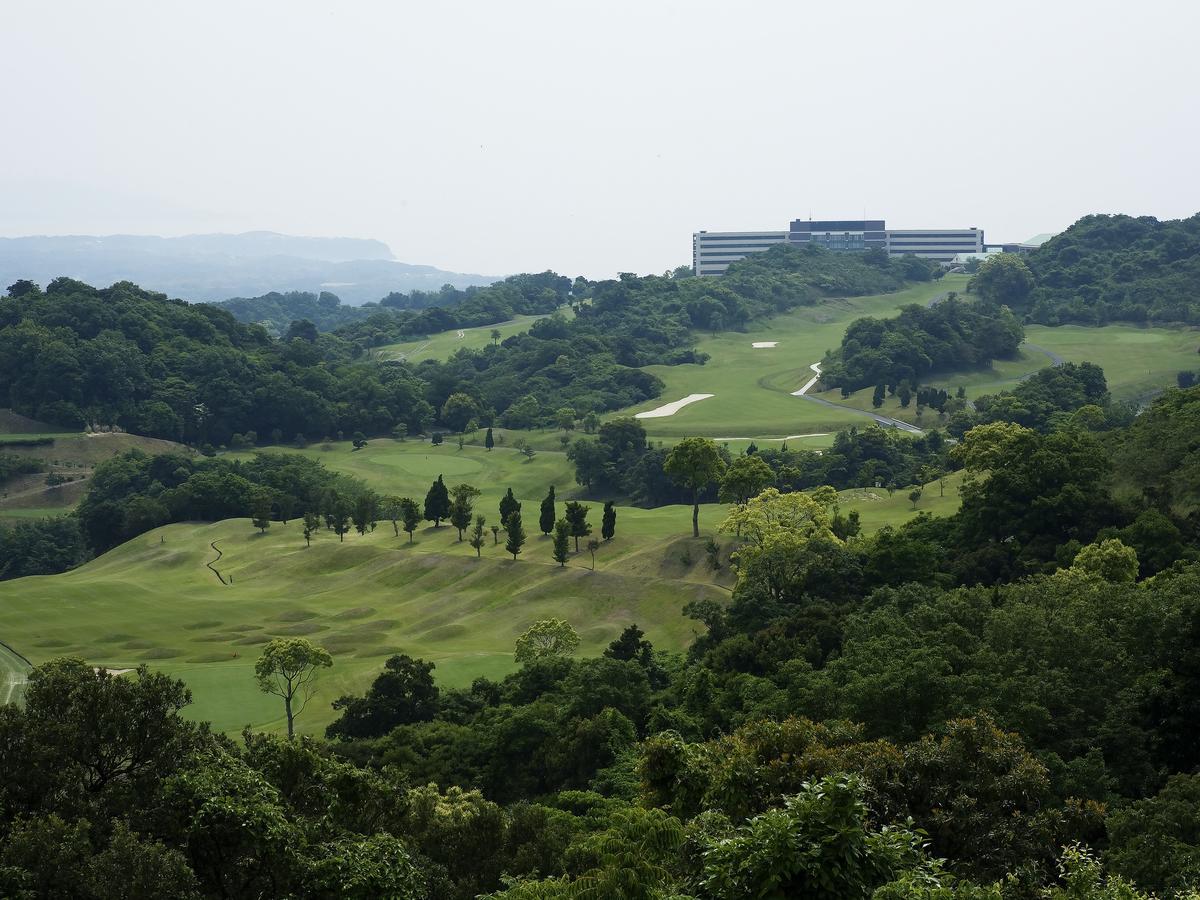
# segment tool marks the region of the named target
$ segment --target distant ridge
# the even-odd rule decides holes
[[[0,289],[23,277],[43,284],[63,275],[101,287],[126,279],[168,295],[194,301],[213,301],[272,292],[333,290],[347,303],[356,305],[378,300],[389,293],[439,289],[444,283],[459,288],[493,283],[498,277],[454,272],[396,261],[390,247],[378,240],[337,237],[305,237],[262,231],[235,234],[202,234],[173,237],[130,235],[83,235],[0,238]]]

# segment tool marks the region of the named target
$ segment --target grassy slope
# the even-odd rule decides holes
[[[45,435],[54,438],[53,445],[11,448],[11,452],[44,460],[51,471],[87,476],[95,465],[105,459],[134,448],[153,454],[171,451],[191,452],[173,442],[127,434],[89,434],[59,432]],[[74,508],[85,490],[86,479],[48,488],[44,483],[45,475],[35,475],[0,488],[0,518],[32,518],[64,514]],[[5,434],[4,427],[14,424],[13,414],[0,410],[0,442]],[[31,433],[7,432],[11,436],[29,437]]]
[[[374,357],[381,360],[404,359],[414,363],[427,359],[445,360],[461,348],[480,349],[492,342],[491,331],[496,330],[501,332],[501,340],[515,334],[527,331],[534,322],[547,316],[524,315],[515,317],[507,322],[491,325],[462,329],[463,337],[458,337],[460,329],[453,329],[432,335],[425,339],[383,346],[373,350]],[[569,306],[558,309],[558,314],[570,319],[574,317],[574,312]]]
[[[1013,388],[1022,378],[1050,364],[1050,358],[1040,348],[1057,354],[1069,362],[1093,362],[1103,368],[1113,397],[1118,400],[1142,402],[1176,382],[1176,374],[1182,370],[1200,368],[1197,348],[1200,344],[1200,330],[1189,328],[1146,328],[1128,325],[1110,325],[1101,327],[1069,326],[1054,327],[1026,325],[1026,341],[1017,360],[997,361],[990,369],[930,377],[927,383],[953,392],[961,385],[969,398]],[[888,397],[878,412],[925,426],[937,424],[936,414],[927,413],[921,420],[915,416],[915,406],[904,411],[895,397]],[[843,399],[838,391],[826,391],[815,395],[864,410],[872,409],[873,388],[865,388]]]
[[[803,308],[752,325],[748,332],[727,332],[699,337],[695,346],[712,357],[705,365],[656,366],[646,367],[666,383],[661,397],[621,413],[641,412],[695,393],[712,393],[714,397],[689,405],[670,417],[642,420],[652,439],[669,439],[698,434],[711,437],[748,437],[763,438],[835,431],[853,424],[866,425],[868,417],[820,406],[790,395],[813,377],[809,365],[820,360],[828,349],[838,346],[847,325],[858,317],[892,315],[902,304],[925,303],[947,290],[963,290],[966,276],[948,276],[939,282],[919,285],[894,294],[830,301],[814,307]],[[753,349],[752,342],[778,341],[777,348]]]
[[[497,676],[511,669],[514,638],[536,619],[559,615],[575,624],[583,640],[581,653],[595,654],[633,620],[661,647],[680,650],[692,637],[694,623],[679,614],[690,599],[727,596],[727,589],[699,581],[702,550],[692,550],[693,564],[684,567],[674,541],[649,542],[624,533],[601,551],[595,574],[578,557],[563,571],[551,562],[549,540],[532,536],[519,563],[489,543],[481,560],[446,527],[421,531],[412,547],[385,525],[365,537],[350,535],[343,545],[326,531],[306,550],[298,524],[276,525],[260,536],[243,519],[207,525],[177,524],[143,535],[70,574],[0,583],[0,633],[36,663],[56,655],[79,655],[97,664],[121,668],[144,662],[186,679],[196,697],[191,713],[224,729],[279,726],[281,709],[255,689],[252,672],[258,645],[276,636],[307,635],[327,647],[337,658],[302,722],[311,731],[331,720],[330,700],[346,691],[362,691],[389,653],[403,651],[436,661],[442,683],[463,686],[479,675]],[[216,557],[209,545],[215,540],[224,554],[216,565],[233,584],[222,585],[204,563]]]
[[[259,643],[270,637],[304,633],[330,648],[337,661],[303,720],[306,729],[317,730],[330,720],[329,701],[344,692],[363,690],[387,653],[399,650],[434,660],[442,683],[463,686],[479,675],[497,676],[511,669],[512,641],[533,620],[553,615],[571,620],[583,638],[582,654],[595,654],[629,622],[636,621],[659,647],[681,649],[691,640],[695,624],[679,615],[686,601],[702,597],[727,598],[732,575],[727,567],[716,577],[706,568],[703,545],[724,516],[725,506],[705,505],[701,511],[702,539],[690,539],[690,509],[679,505],[650,510],[618,508],[618,537],[598,552],[596,574],[585,569],[587,553],[575,557],[565,572],[553,566],[549,539],[533,533],[517,564],[489,541],[481,561],[450,527],[421,529],[412,547],[385,522],[366,538],[351,534],[343,545],[324,532],[305,550],[297,522],[275,525],[262,537],[245,520],[169,526],[136,538],[78,570],[62,575],[0,583],[0,637],[37,662],[65,654],[80,655],[98,665],[122,668],[145,662],[185,679],[196,695],[191,714],[227,729],[281,726],[277,705],[256,691],[251,674]],[[543,452],[527,463],[516,451],[377,441],[354,453],[343,443],[330,452],[310,451],[328,466],[360,475],[380,491],[421,496],[438,471],[451,483],[462,478],[484,488],[478,510],[495,521],[497,501],[509,485],[523,501],[527,533],[536,531],[538,502],[551,478],[559,482],[559,497],[571,496],[570,468],[562,454]],[[914,515],[905,491],[847,491],[842,509],[859,509],[867,531]],[[944,500],[930,485],[919,508],[946,514],[957,508],[957,483],[951,478]],[[209,544],[215,540],[224,554],[216,565],[234,584],[223,586],[204,564],[216,557]],[[600,504],[591,504],[593,525],[598,525]]]

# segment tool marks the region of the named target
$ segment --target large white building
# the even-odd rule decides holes
[[[693,234],[693,268],[697,275],[722,275],[731,263],[780,243],[803,247],[814,244],[836,251],[884,250],[891,256],[912,255],[948,264],[960,253],[982,253],[984,248],[984,231],[976,228],[906,229],[887,229],[884,220],[793,220],[788,231],[716,232],[701,231]]]

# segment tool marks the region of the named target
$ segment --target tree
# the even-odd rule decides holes
[[[494,546],[498,544],[498,534],[500,530],[500,526],[494,524],[489,527],[493,535],[494,542]]]
[[[595,571],[595,554],[601,545],[599,541],[594,538],[590,538],[587,545],[587,549],[591,556],[591,570]]]
[[[458,539],[460,543],[463,539],[463,531],[471,525],[474,499],[480,496],[480,490],[469,484],[461,483],[453,487],[449,516],[451,523],[458,531]]]
[[[501,338],[502,334],[499,329],[493,328],[490,332],[490,336],[494,346],[497,346]]]
[[[901,407],[907,409],[911,403],[913,392],[908,380],[902,380],[897,389],[896,394]]]
[[[569,557],[570,548],[569,543],[569,525],[565,519],[560,519],[554,524],[553,557],[562,568]]]
[[[613,501],[610,500],[605,502],[603,510],[602,527],[601,533],[604,540],[609,541],[615,536],[616,519],[617,515]]]
[[[348,500],[340,495],[335,495],[329,513],[330,522],[332,529],[339,537],[339,542],[344,542],[344,535],[349,532],[351,526],[352,508]]]
[[[756,496],[775,481],[775,474],[769,465],[757,455],[744,455],[737,458],[729,465],[721,479],[719,498],[721,502],[729,502],[741,505],[747,502],[751,497]]]
[[[414,499],[405,497],[400,499],[401,515],[403,524],[403,528],[409,536],[409,542],[411,545],[413,538],[413,534],[419,525],[422,518],[420,507]]]
[[[911,501],[913,509],[916,509],[918,503],[922,496],[923,490],[919,485],[908,493],[908,499]]]
[[[569,432],[575,429],[576,411],[570,407],[560,407],[555,414],[555,419],[557,426],[565,432]]]
[[[484,515],[476,515],[474,521],[474,525],[472,529],[469,542],[472,548],[476,549],[477,557],[481,557],[481,549],[485,542],[485,525],[486,521]]]
[[[408,424],[403,422],[394,426],[392,433],[395,439],[400,442],[404,442],[408,435]]]
[[[432,720],[439,707],[439,690],[431,674],[435,664],[398,653],[388,658],[381,673],[362,697],[343,696],[333,702],[333,709],[341,711],[341,716],[326,728],[326,737],[346,740],[381,737],[401,725]]]
[[[495,445],[492,427],[488,427],[485,436],[485,448],[489,451],[491,451]]]
[[[478,405],[472,397],[464,393],[458,392],[449,395],[442,408],[440,417],[442,422],[454,432],[464,432],[467,423],[479,413]]]
[[[252,522],[255,527],[260,529],[260,533],[265,533],[271,524],[271,496],[264,491],[257,491],[252,498]]]
[[[255,667],[256,681],[261,691],[281,697],[284,701],[289,739],[294,736],[294,720],[303,710],[314,691],[316,679],[321,668],[330,668],[334,662],[327,651],[304,638],[274,639],[266,645]]]
[[[1097,576],[1109,582],[1118,583],[1131,583],[1137,580],[1139,569],[1139,562],[1137,552],[1117,539],[1106,539],[1097,543],[1090,544],[1080,549],[1071,566],[1072,570]]]
[[[884,402],[886,391],[885,383],[881,382],[875,386],[872,398],[872,406],[875,408],[880,408]]]
[[[683,440],[672,449],[664,462],[664,472],[678,484],[692,491],[693,519],[693,537],[699,537],[698,517],[701,492],[725,473],[725,463],[715,442],[708,438],[692,437]]]
[[[1023,305],[1035,286],[1035,279],[1027,264],[1016,254],[1004,253],[990,257],[981,264],[978,272],[971,281],[970,290],[994,305],[1016,307]]]
[[[520,512],[516,511],[510,514],[505,524],[506,534],[507,532],[506,550],[513,555],[514,561],[521,552],[526,539]]]
[[[521,508],[520,502],[515,499],[512,489],[508,488],[506,494],[501,500],[499,504],[499,510],[501,526],[507,528],[507,524],[509,517],[515,513],[519,513]]]
[[[574,652],[580,642],[580,638],[572,626],[564,620],[553,618],[536,622],[517,639],[515,650],[515,661],[523,665],[547,659],[566,656]]]
[[[838,775],[805,784],[799,794],[783,798],[782,806],[757,815],[726,834],[712,835],[703,854],[704,869],[701,882],[705,896],[714,900],[740,900],[751,897],[801,897],[828,900],[836,898],[869,898],[878,888],[909,870],[925,868],[921,836],[902,826],[879,827],[873,823],[864,799],[867,787],[859,776]]]
[[[589,411],[583,418],[584,431],[588,434],[593,434],[600,426],[600,416],[594,411]]]
[[[556,520],[555,499],[555,487],[551,485],[547,495],[542,501],[540,510],[539,525],[541,531],[544,535],[549,533],[554,529]]]
[[[435,528],[440,526],[441,521],[449,516],[451,503],[450,504],[449,492],[443,481],[443,476],[439,475],[428,491],[425,500],[423,514],[425,519],[434,522]]]
[[[353,524],[360,535],[364,536],[368,531],[372,531],[376,528],[378,502],[375,493],[368,491],[364,491],[356,498],[352,515]]]
[[[590,507],[585,506],[577,501],[568,501],[565,506],[565,518],[569,527],[569,531],[575,542],[575,551],[579,552],[579,538],[587,536],[591,533],[591,526],[586,520]]]
[[[379,514],[385,519],[393,524],[394,536],[399,536],[399,521],[401,514],[400,498],[396,496],[385,496],[379,503]]]
[[[352,437],[352,443],[353,451],[357,451],[362,449],[368,444],[366,437],[362,431],[355,431]]]
[[[322,524],[320,516],[316,513],[312,512],[306,512],[303,518],[303,531],[306,542],[306,546],[311,546],[311,536],[320,530]]]
[[[431,437],[431,444],[434,446],[438,446],[442,444],[444,439],[442,433],[435,431]]]

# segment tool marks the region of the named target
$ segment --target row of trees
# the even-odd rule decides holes
[[[475,504],[482,491],[470,484],[463,482],[448,488],[440,474],[431,485],[422,504],[409,497],[393,496],[381,497],[366,489],[348,497],[331,486],[321,493],[318,509],[303,514],[303,532],[307,547],[311,545],[311,538],[323,527],[337,534],[341,543],[353,527],[361,536],[374,531],[380,519],[391,522],[397,537],[402,527],[411,542],[422,521],[432,522],[434,528],[440,528],[444,520],[457,530],[459,543],[466,538],[479,557],[486,542],[487,518],[476,512]],[[592,526],[586,519],[591,508],[577,501],[566,501],[563,518],[557,518],[555,491],[552,485],[540,506],[539,527],[544,535],[554,535],[554,559],[564,565],[569,555],[569,539],[574,538],[575,552],[579,552],[579,540],[592,534]],[[502,530],[506,536],[505,548],[516,560],[526,543],[527,537],[521,515],[521,504],[509,488],[499,504],[499,524],[490,527],[495,545]],[[251,495],[250,517],[253,525],[264,533],[270,526],[275,509],[268,491],[260,490]],[[615,536],[617,514],[614,503],[610,501],[604,504],[601,529],[604,542]],[[588,546],[593,562],[600,543],[594,540]]]

